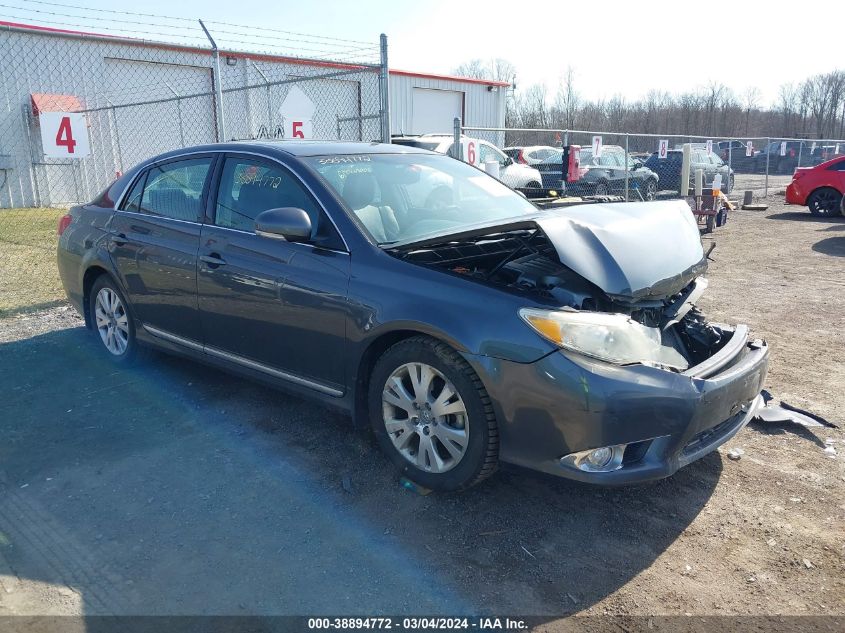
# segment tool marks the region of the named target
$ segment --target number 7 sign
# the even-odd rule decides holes
[[[87,123],[84,115],[79,113],[51,112],[43,112],[38,116],[40,128],[43,152],[46,157],[59,158],[84,158],[90,155],[90,148]]]

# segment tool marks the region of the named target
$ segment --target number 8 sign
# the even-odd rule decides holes
[[[38,116],[40,128],[43,152],[46,157],[59,158],[84,158],[90,155],[90,148],[87,123],[84,115],[79,113],[51,112],[43,112]]]

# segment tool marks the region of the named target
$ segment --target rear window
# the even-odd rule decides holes
[[[90,204],[92,206],[114,209],[118,199],[126,185],[126,179],[122,178],[122,177],[117,179],[98,195]]]
[[[418,148],[432,151],[436,151],[437,147],[440,145],[440,141],[427,141],[412,139],[394,139],[390,142],[393,144]]]

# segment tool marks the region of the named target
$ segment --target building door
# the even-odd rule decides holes
[[[453,121],[455,117],[463,118],[463,92],[420,88],[413,88],[412,101],[412,134],[441,133],[452,134],[454,127]]]

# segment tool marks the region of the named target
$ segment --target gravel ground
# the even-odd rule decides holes
[[[659,483],[604,490],[509,469],[464,494],[420,496],[403,488],[367,433],[353,431],[347,418],[298,399],[185,360],[157,355],[139,368],[117,371],[98,354],[95,343],[72,310],[60,308],[0,321],[0,541],[0,614],[154,614],[453,613],[476,611],[542,616],[551,623],[566,614],[658,615],[845,614],[845,433],[752,425],[718,451]],[[845,323],[845,218],[821,221],[773,196],[768,212],[736,212],[713,236],[717,244],[702,308],[715,320],[746,322],[773,347],[768,387],[776,397],[845,424],[845,369],[841,361]],[[738,462],[726,458],[731,447],[746,451]],[[824,453],[826,441],[838,454]]]

